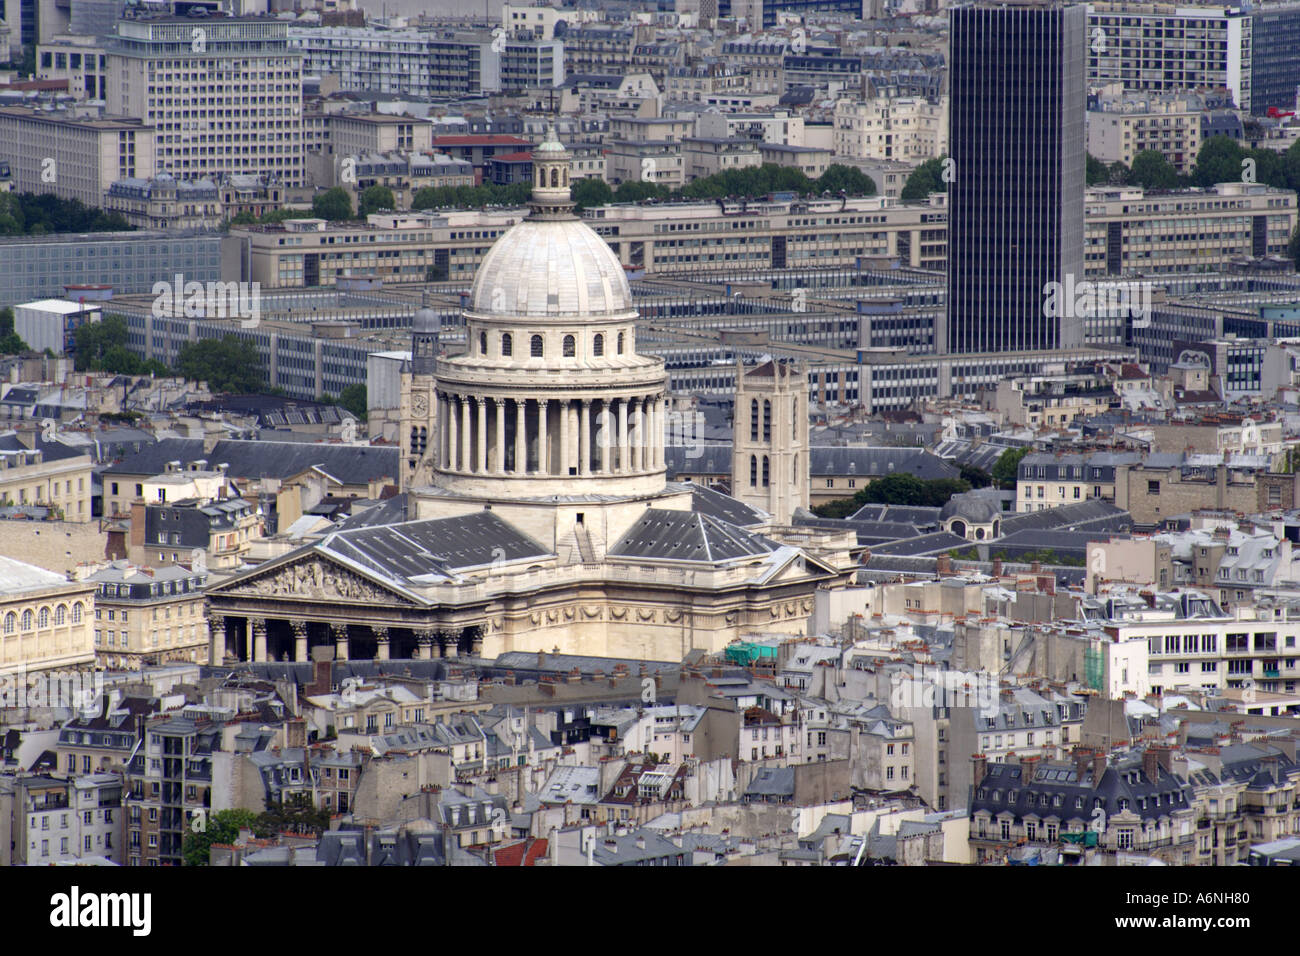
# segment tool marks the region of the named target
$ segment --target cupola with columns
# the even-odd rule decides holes
[[[665,486],[664,444],[666,377],[662,360],[636,354],[636,313],[625,271],[607,243],[574,214],[569,186],[570,158],[552,127],[533,155],[534,173],[530,215],[499,238],[479,267],[466,310],[466,353],[435,361],[438,443],[432,450],[434,483],[445,492],[510,499],[563,495],[638,496],[660,492]]]

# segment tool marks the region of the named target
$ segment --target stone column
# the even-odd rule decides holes
[[[474,471],[478,473],[487,473],[487,400],[481,396],[476,399],[478,413],[477,446],[477,458]]]
[[[590,411],[591,403],[590,399],[582,399],[581,403],[579,425],[579,473],[583,476],[591,475],[591,424]]]
[[[502,398],[493,398],[496,422],[495,459],[495,472],[500,475],[505,473],[506,451],[505,426],[506,412],[506,400]]]
[[[225,617],[216,614],[208,619],[209,637],[209,665],[218,666],[224,664],[226,652],[226,634]]]
[[[388,627],[378,626],[379,627],[372,626],[372,632],[374,635],[377,643],[375,660],[390,660],[390,636]]]
[[[448,412],[447,418],[448,448],[446,468],[450,471],[456,471],[458,458],[458,438],[459,416],[458,399],[452,396],[447,396]]]
[[[662,457],[663,453],[664,430],[663,423],[663,399],[662,395],[655,395],[651,407],[652,413],[650,433],[650,439],[651,459],[650,466],[657,469],[663,465]]]
[[[567,400],[558,400],[560,433],[559,444],[559,452],[557,466],[557,474],[566,477],[570,475],[571,446],[571,403]]]
[[[442,643],[442,656],[445,658],[457,658],[459,652],[458,643],[459,637],[453,634],[443,638]]]
[[[335,645],[335,659],[338,661],[345,661],[349,660],[348,633],[347,625],[343,624],[333,623],[330,628]]]
[[[418,629],[414,631],[416,642],[416,646],[412,653],[413,659],[431,659],[433,656],[432,651],[432,647],[434,639],[434,631],[430,629]]]
[[[306,662],[310,661],[308,635],[308,622],[294,620],[291,624],[295,639],[295,648],[294,661],[299,662]]]
[[[252,661],[257,662],[265,662],[267,658],[267,626],[265,618],[248,618],[250,632],[252,639]]]
[[[521,475],[526,474],[527,437],[526,422],[526,400],[515,399],[516,411],[515,458],[513,474]]]
[[[546,475],[550,473],[549,450],[548,417],[550,400],[541,398],[538,402],[538,475]]]
[[[628,419],[628,471],[641,471],[641,442],[645,440],[645,433],[641,427],[641,398],[636,398],[629,399]]]
[[[601,475],[609,474],[609,465],[611,454],[613,419],[609,412],[609,401],[602,401],[601,411],[597,418],[597,450],[598,470]]]
[[[628,399],[618,399],[618,436],[619,458],[617,470],[621,473],[626,473],[629,469],[628,412]]]
[[[447,435],[446,420],[446,401],[444,396],[440,391],[435,393],[437,404],[437,419],[435,424],[437,432],[437,447],[436,462],[438,468],[446,468],[446,439]]]
[[[471,401],[466,395],[461,398],[461,456],[460,471],[467,472],[472,472],[472,422]]]

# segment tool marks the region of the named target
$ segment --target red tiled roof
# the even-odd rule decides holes
[[[546,855],[548,847],[548,841],[544,837],[520,842],[494,851],[494,859],[497,866],[535,866],[538,859]]]
[[[532,151],[523,151],[505,154],[499,154],[493,157],[491,161],[524,162],[531,162],[532,158]]]
[[[433,138],[434,146],[463,146],[486,145],[513,145],[530,146],[530,141],[507,135],[447,135]]]

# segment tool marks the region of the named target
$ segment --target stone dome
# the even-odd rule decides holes
[[[610,246],[580,219],[561,220],[525,220],[512,227],[492,246],[480,265],[470,295],[470,312],[491,316],[575,317],[603,319],[626,316],[633,311],[631,290],[624,270]]]
[[[944,522],[954,517],[976,524],[988,524],[1002,514],[1000,502],[995,498],[975,491],[953,495],[940,511],[940,521]]]

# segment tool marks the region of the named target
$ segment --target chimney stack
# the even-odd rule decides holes
[[[1160,756],[1156,747],[1149,745],[1143,753],[1143,771],[1148,780],[1155,784],[1158,780],[1159,776],[1159,770],[1161,765]]]
[[[1093,787],[1097,787],[1106,771],[1108,759],[1106,753],[1099,749],[1093,752]]]
[[[947,576],[952,574],[951,556],[946,553],[942,553],[937,556],[936,563],[936,573],[940,576]]]
[[[982,782],[987,773],[987,758],[985,754],[980,753],[972,755],[972,785],[978,787]]]
[[[1077,746],[1073,752],[1074,768],[1079,782],[1081,783],[1088,767],[1092,753],[1086,748]]]
[[[1003,573],[1003,564],[1001,558],[994,558],[992,564],[992,576],[995,578],[1000,578]]]

